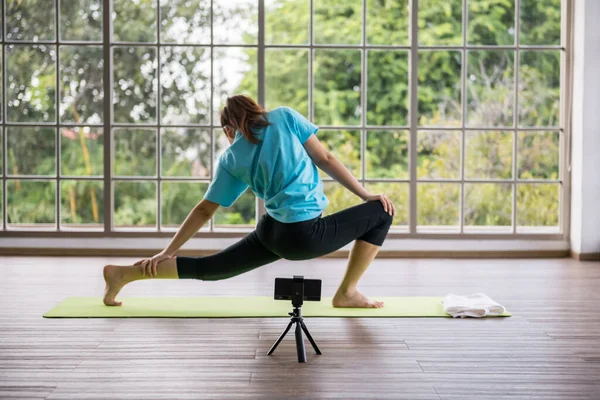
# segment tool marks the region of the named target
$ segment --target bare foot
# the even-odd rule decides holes
[[[105,305],[110,306],[121,306],[122,302],[115,301],[115,298],[121,289],[124,285],[121,275],[119,266],[110,265],[106,265],[103,271],[104,277],[106,284],[105,292],[103,301]]]
[[[345,293],[337,292],[332,301],[333,307],[364,308],[382,308],[384,305],[384,303],[370,299],[358,291],[356,289],[354,292],[343,294]]]

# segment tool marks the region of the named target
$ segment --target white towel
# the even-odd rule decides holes
[[[505,312],[505,308],[483,293],[478,293],[465,296],[456,295],[451,293],[444,298],[442,302],[445,313],[452,315],[453,318],[460,317],[462,318],[467,317],[484,317],[487,315],[500,315]]]

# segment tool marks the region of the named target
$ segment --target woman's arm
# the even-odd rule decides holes
[[[213,215],[219,206],[219,204],[203,199],[192,209],[169,244],[165,249],[165,253],[170,257],[202,227]]]
[[[201,228],[213,215],[219,206],[219,204],[203,199],[192,209],[169,244],[164,250],[150,258],[144,259],[137,262],[133,265],[142,265],[142,277],[147,274],[151,277],[156,276],[158,264],[162,261],[173,257],[175,252]]]
[[[368,192],[350,172],[332,153],[325,149],[315,135],[311,135],[304,144],[306,150],[317,167],[321,169],[345,187],[364,201],[371,201],[378,200],[383,204],[384,210],[392,215],[395,215],[395,208],[391,200],[384,195],[374,195]]]
[[[367,200],[369,193],[348,170],[334,155],[324,148],[315,135],[311,135],[304,145],[305,148],[316,166],[321,169],[353,193],[363,200]]]

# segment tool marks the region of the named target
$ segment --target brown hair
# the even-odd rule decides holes
[[[254,135],[251,128],[261,128],[269,125],[266,115],[266,110],[247,95],[236,95],[227,98],[226,105],[221,112],[221,127],[228,126],[240,131],[248,141],[254,144],[260,142]]]

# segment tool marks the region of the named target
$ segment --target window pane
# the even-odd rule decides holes
[[[114,172],[116,176],[156,176],[156,129],[129,129],[116,129],[113,131],[114,145]]]
[[[267,44],[307,44],[309,39],[309,28],[310,0],[265,0],[265,40]]]
[[[113,0],[113,40],[120,42],[156,42],[156,0]]]
[[[340,131],[320,130],[317,134],[317,136],[325,148],[332,152],[341,163],[356,177],[360,179],[361,177],[360,150],[360,131]],[[325,172],[319,169],[319,175],[323,178],[328,178],[329,176]]]
[[[103,104],[104,100],[103,69],[104,65],[102,47],[96,46],[75,47],[71,46],[61,46],[60,51],[60,122],[69,122],[98,124],[103,121]]]
[[[409,42],[409,9],[408,0],[367,0],[367,43],[377,45],[407,45]]]
[[[208,183],[190,182],[168,182],[162,181],[161,203],[162,211],[162,226],[174,228],[179,227],[184,221],[190,212],[203,197],[208,187]],[[208,223],[202,227],[206,229],[209,226]]]
[[[55,228],[56,216],[56,181],[7,180],[6,184],[7,196],[7,224],[10,227],[27,228]]]
[[[114,50],[113,118],[114,122],[154,122],[156,118],[156,103],[157,85],[156,72],[157,68],[156,49],[148,47],[118,47]]]
[[[513,145],[513,132],[485,131],[487,132],[465,132],[465,178],[512,179]]]
[[[362,200],[339,183],[334,181],[326,181],[328,182],[323,182],[325,195],[329,201],[329,204],[323,212],[323,217],[345,209],[362,203]]]
[[[367,124],[381,126],[390,125],[403,126],[408,124],[409,93],[408,84],[408,51],[390,51],[368,50],[368,56],[367,107]]]
[[[360,44],[362,40],[362,1],[352,0],[320,0],[314,3],[314,33],[315,43],[320,44]]]
[[[3,57],[0,56],[0,82],[4,82],[3,73],[4,69],[3,66],[4,62]],[[1,122],[4,118],[4,110],[3,112],[4,107],[2,105],[0,108],[0,120]],[[0,84],[0,98],[2,98],[3,93],[5,84]],[[0,28],[0,31],[2,31],[2,28]],[[1,19],[0,17],[0,21],[1,23]],[[0,37],[1,39],[1,35],[0,33]],[[7,47],[3,48],[6,49],[6,48]]]
[[[293,108],[302,114],[308,117],[308,50],[296,50],[266,49],[265,54],[265,75],[266,97],[266,108],[269,110],[279,106],[285,105]]]
[[[559,202],[560,186],[557,184],[519,184],[517,194],[517,231],[543,231],[558,232],[559,210]],[[552,230],[547,228],[552,226]]]
[[[560,45],[561,17],[561,0],[520,0],[520,44],[527,45]]]
[[[61,174],[69,176],[104,176],[104,137],[102,128],[92,127],[70,127],[61,129]]]
[[[518,166],[518,175],[519,179],[559,179],[559,160],[560,138],[559,132],[518,132],[518,156],[517,160]]]
[[[419,0],[418,18],[419,34],[419,45],[462,45],[462,0],[446,0],[442,2],[438,0]]]
[[[408,179],[409,175],[408,171],[409,165],[409,135],[408,131],[368,131],[366,134],[367,141],[366,146],[365,171],[367,178]]]
[[[258,40],[258,4],[257,0],[238,0],[234,1],[228,0],[213,0],[213,35],[215,44],[257,44]]]
[[[227,97],[236,94],[245,94],[257,100],[258,92],[257,53],[256,48],[238,48],[229,47],[225,48],[214,48],[213,70],[214,76],[213,83],[214,87],[213,112],[213,124],[219,124],[220,119],[219,114],[220,110],[224,107]]]
[[[4,151],[4,133],[2,128],[0,126],[0,175],[1,177],[4,173],[4,165],[3,161]],[[3,199],[0,195],[0,203],[3,203]],[[0,211],[0,215],[2,215],[1,213]],[[0,186],[2,186],[1,183]]]
[[[7,120],[14,122],[52,122],[56,120],[55,110],[56,74],[56,51],[55,46],[38,45],[34,46],[20,46],[10,45],[5,48],[7,59],[6,71],[7,91],[6,95],[7,105]]]
[[[314,68],[315,72],[314,85],[314,111],[316,125],[360,125],[361,54],[358,50],[326,50],[316,49],[315,53]]]
[[[522,51],[520,55],[519,90],[519,125],[528,127],[541,126],[549,126],[558,127],[560,115],[560,55],[559,51],[549,52]]]
[[[461,135],[460,131],[420,131],[417,136],[418,140],[417,145],[417,178],[446,179],[456,179],[460,178],[460,163],[461,141]]]
[[[56,130],[53,128],[9,127],[7,130],[7,174],[12,175],[56,175]]]
[[[220,157],[229,145],[230,145],[224,132],[222,128],[217,128],[219,129],[214,129],[214,144],[215,142],[214,150],[213,161],[215,168],[217,164]]]
[[[194,1],[184,0],[170,0],[161,2],[161,42],[168,43],[199,44],[209,44],[211,40],[210,33],[210,0],[198,0]]]
[[[471,126],[513,126],[514,88],[514,51],[468,51],[467,90],[467,124]]]
[[[169,47],[161,49],[161,73],[162,123],[167,124],[210,124],[210,50],[196,47]]]
[[[161,161],[162,175],[169,177],[202,177],[211,178],[210,163],[210,155],[211,147],[210,130],[206,129],[174,128],[166,128],[161,130],[161,139],[162,157]]]
[[[55,1],[49,1],[41,7],[39,0],[8,0],[5,2],[6,10],[6,40],[25,40],[29,41],[48,40],[55,40]]]
[[[462,126],[461,77],[462,56],[460,52],[454,51],[450,52],[444,51],[420,51],[419,56],[418,81],[418,104],[419,126]]]
[[[103,13],[102,0],[60,0],[61,5],[60,10],[60,34],[61,40],[96,41],[101,41],[103,29]]]
[[[417,217],[418,231],[454,231],[459,230],[459,204],[460,184],[432,183],[417,183]]]
[[[238,198],[234,204],[230,208],[220,207],[218,208],[214,216],[215,228],[241,228],[246,229],[254,227],[256,223],[255,210],[256,197],[249,188],[243,195]]]
[[[370,193],[379,194],[384,194],[389,197],[393,203],[396,210],[396,214],[393,219],[392,226],[402,226],[407,228],[409,221],[409,185],[404,183],[367,183],[365,186]]]
[[[103,181],[87,181],[61,180],[61,224],[73,228],[102,228],[104,222],[103,185]]]
[[[477,232],[482,231],[502,232],[511,231],[512,221],[512,184],[465,184],[464,231],[473,231]]]
[[[147,228],[156,228],[156,213],[157,203],[156,182],[129,182],[119,181],[114,183],[114,226],[122,228],[140,227]]]
[[[514,23],[515,19],[514,10],[514,0],[499,1],[479,0],[468,0],[468,26],[467,39],[469,44],[482,45],[513,45],[515,33]]]

